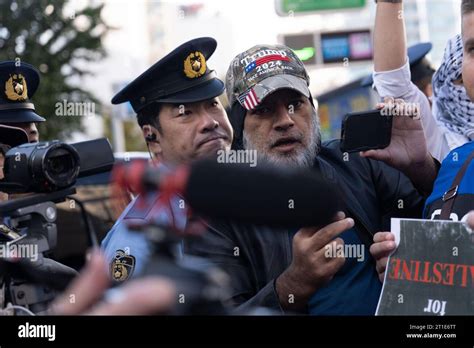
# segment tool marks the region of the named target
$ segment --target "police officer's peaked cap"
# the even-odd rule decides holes
[[[40,81],[40,76],[38,70],[30,64],[19,61],[4,61],[0,63],[0,124],[20,123],[41,122],[46,120],[36,113],[34,105],[31,100],[39,85]]]
[[[186,103],[197,102],[218,96],[224,92],[224,83],[217,78],[216,72],[208,68],[207,61],[216,49],[217,43],[213,38],[203,37],[186,42],[161,59],[120,91],[113,97],[112,104],[118,104],[129,101],[133,109],[137,113],[145,107],[155,102],[168,103]]]

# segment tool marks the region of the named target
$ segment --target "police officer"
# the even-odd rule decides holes
[[[138,121],[150,151],[155,154],[160,166],[168,167],[186,163],[195,159],[216,154],[218,150],[229,149],[232,141],[232,129],[226,113],[218,98],[224,92],[224,84],[208,66],[207,61],[216,49],[217,43],[213,38],[197,38],[183,44],[160,60],[121,90],[112,100],[113,105],[129,101],[136,114]],[[167,224],[173,223],[177,228],[184,228],[186,224],[186,211],[183,207],[183,201],[178,197],[172,198],[170,204],[171,211],[160,203],[158,193],[145,196],[140,196],[130,203],[102,242],[109,265],[111,277],[116,281],[123,281],[141,272],[149,254],[149,246],[142,234],[130,230],[128,224],[140,224],[148,219],[152,211],[154,216],[159,216],[160,222]]]
[[[36,113],[34,105],[31,100],[39,85],[40,81],[40,76],[38,70],[28,63],[17,61],[5,61],[0,63],[0,88],[4,88],[4,92],[0,94],[0,124],[22,128],[28,135],[28,142],[36,142],[40,139],[36,123],[45,121],[45,119]]]

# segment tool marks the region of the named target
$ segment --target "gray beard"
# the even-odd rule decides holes
[[[299,167],[309,167],[313,166],[316,157],[320,150],[321,144],[321,139],[320,124],[319,117],[315,111],[312,115],[311,130],[310,134],[309,145],[297,154],[285,155],[276,155],[267,153],[256,147],[254,142],[249,137],[247,133],[243,130],[243,146],[245,150],[257,150],[257,157],[258,161],[270,163],[278,166]]]

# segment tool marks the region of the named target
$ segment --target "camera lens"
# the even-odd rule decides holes
[[[66,150],[59,148],[61,149],[56,149],[52,151],[48,155],[45,161],[45,170],[52,176],[60,176],[69,174],[74,168],[74,158],[70,156],[70,154]]]
[[[76,150],[67,144],[58,143],[49,148],[44,155],[42,163],[43,165],[43,172],[50,184],[58,188],[65,187],[72,185],[75,181],[79,172],[79,158]]]

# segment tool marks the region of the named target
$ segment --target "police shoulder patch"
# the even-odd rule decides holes
[[[110,269],[112,278],[114,281],[121,282],[127,280],[133,273],[135,266],[135,257],[127,253],[123,250],[117,250],[114,258],[111,263],[111,267]]]

